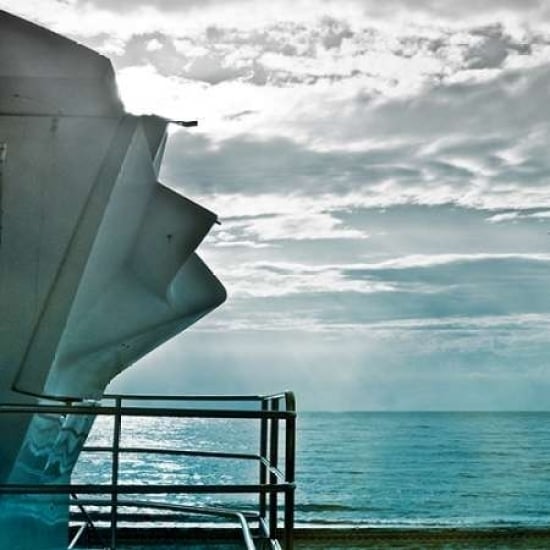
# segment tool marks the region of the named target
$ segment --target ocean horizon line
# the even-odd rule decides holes
[[[334,414],[352,414],[356,413],[375,414],[455,414],[550,414],[550,408],[548,409],[303,409],[298,411],[298,414],[309,414],[313,413]]]

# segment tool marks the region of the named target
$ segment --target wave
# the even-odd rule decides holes
[[[367,511],[364,509],[358,508],[351,506],[340,504],[318,504],[312,503],[310,504],[298,504],[295,506],[295,510],[301,512],[326,512],[345,511],[354,512],[363,511]]]

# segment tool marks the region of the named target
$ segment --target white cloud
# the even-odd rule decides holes
[[[85,0],[73,0],[61,2],[54,0],[29,0],[15,5],[7,0],[3,0],[0,4],[4,9],[13,10],[22,15],[45,19],[63,26],[68,21],[76,25],[72,18],[74,14],[105,13],[128,25],[135,25],[134,21],[143,12],[156,16],[141,24],[155,26],[161,22],[171,28],[189,28],[195,25],[203,26],[217,24],[246,28],[268,24],[290,15],[295,23],[306,23],[321,17],[338,19],[343,17],[356,27],[366,20],[381,26],[400,24],[404,31],[412,25],[432,25],[436,22],[454,28],[465,24],[481,26],[500,20],[507,22],[512,28],[520,28],[527,23],[542,25],[550,23],[550,11],[546,5],[537,0],[529,0],[504,2],[496,0],[482,2],[464,1],[457,3],[410,0],[392,0],[381,3],[377,0],[213,0]]]
[[[550,254],[432,254],[428,255],[411,255],[370,263],[333,264],[297,263],[278,261],[263,261],[243,262],[238,265],[220,266],[216,270],[223,279],[232,299],[276,297],[317,293],[356,293],[368,295],[378,293],[403,293],[416,296],[434,296],[460,287],[481,276],[479,287],[483,288],[488,283],[483,279],[484,269],[494,273],[492,284],[497,288],[500,277],[508,277],[510,273],[519,273],[526,262],[537,262],[550,264]],[[439,268],[454,267],[459,270],[450,282],[447,274]],[[449,321],[451,327],[456,318],[465,319],[455,314]],[[531,274],[523,275],[536,281],[536,273]],[[399,272],[410,272],[404,278]],[[442,295],[441,304],[445,303],[446,297]],[[442,318],[448,318],[451,314],[447,312]],[[395,312],[396,317],[400,317],[400,312]]]
[[[451,264],[455,263],[476,262],[490,260],[520,260],[540,262],[550,262],[550,254],[540,253],[541,254],[512,253],[504,254],[479,253],[475,254],[418,254],[405,256],[370,264],[357,264],[356,268],[361,269],[374,270],[421,268],[426,268]]]
[[[264,87],[259,90],[243,83],[227,83],[204,89],[202,101],[216,107],[204,109],[206,119],[195,135],[198,139],[183,141],[190,151],[187,157],[180,157],[181,170],[167,156],[167,181],[178,171],[184,173],[186,164],[194,168],[183,179],[208,181],[208,191],[200,193],[224,216],[235,214],[276,213],[280,202],[275,195],[280,194],[286,203],[281,214],[290,211],[329,212],[334,209],[387,207],[403,204],[445,205],[452,204],[466,208],[489,210],[520,210],[550,208],[550,159],[547,154],[550,126],[539,114],[546,104],[550,87],[550,69],[539,69],[507,74],[486,84],[436,86],[413,98],[365,100],[348,81],[330,85],[323,84],[297,89]],[[190,86],[189,93],[200,97]],[[270,203],[270,210],[261,205]]]
[[[233,267],[227,270],[221,269],[220,274],[234,299],[276,297],[302,294],[307,293],[352,292],[365,294],[396,291],[396,287],[392,284],[381,281],[358,280],[345,277],[343,266],[329,265],[318,266],[301,264],[290,264],[282,262],[252,262]]]
[[[216,332],[222,330],[264,332],[280,331],[285,332],[306,332],[343,335],[369,336],[373,338],[404,339],[415,339],[422,338],[426,347],[423,352],[429,353],[429,348],[436,345],[440,352],[442,347],[467,350],[476,339],[478,349],[487,346],[488,341],[492,349],[496,340],[506,340],[509,346],[514,341],[546,344],[550,327],[550,314],[525,314],[496,316],[415,318],[365,322],[332,322],[310,316],[275,313],[267,316],[262,313],[247,312],[247,315],[226,318],[213,316],[204,321],[194,330],[208,332]],[[446,336],[450,339],[445,343],[432,341],[439,336]]]
[[[546,210],[545,211],[529,212],[520,212],[516,211],[510,212],[506,212],[493,215],[485,220],[490,223],[515,222],[519,220],[537,220],[541,221],[550,219],[550,211]]]
[[[147,51],[153,52],[162,49],[163,45],[158,39],[152,39],[147,43],[146,47]]]
[[[344,227],[342,221],[337,219],[325,212],[311,212],[304,211],[279,215],[224,222],[224,231],[217,234],[217,238],[222,240],[226,245],[230,242],[231,236],[236,234],[248,237],[255,242],[261,242],[277,240],[299,240],[344,239],[363,239],[368,238],[367,234],[360,230]]]

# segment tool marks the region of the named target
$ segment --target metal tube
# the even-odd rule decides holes
[[[244,511],[219,506],[187,505],[147,500],[119,498],[118,503],[120,507],[129,507],[145,509],[155,509],[168,511],[181,512],[192,514],[215,515],[222,517],[226,517],[233,516],[238,513],[242,514],[246,519],[254,520],[258,520],[258,512]],[[80,499],[83,506],[106,507],[110,508],[111,500],[106,498]],[[154,518],[149,518],[150,521],[154,521]]]
[[[115,407],[80,405],[74,405],[70,408],[66,405],[20,405],[2,404],[0,408],[0,414],[20,414],[41,413],[64,414],[68,413],[82,415],[113,416],[118,413],[127,416],[184,418],[200,418],[249,419],[274,418],[282,420],[291,417],[294,413],[276,410],[269,411],[237,410],[164,408],[142,407],[123,407],[119,410]]]
[[[113,442],[112,461],[112,472],[111,481],[112,485],[111,500],[111,550],[116,550],[116,537],[117,523],[118,501],[118,487],[119,465],[119,453],[121,429],[121,411],[122,399],[119,397],[116,398],[116,412],[114,416]]]
[[[260,419],[260,455],[259,478],[260,485],[263,485],[267,483],[267,439],[268,420],[265,418]],[[265,493],[259,493],[259,511],[261,518],[265,518],[266,514],[266,497]],[[262,412],[267,411],[268,404],[266,400],[262,400],[261,407]]]
[[[204,506],[206,507],[171,504],[147,501],[125,500],[119,500],[118,503],[121,506],[126,506],[184,512],[194,514],[232,518],[236,518],[240,525],[245,545],[248,550],[256,550],[256,549],[245,514],[237,510]]]
[[[278,454],[279,432],[279,424],[277,418],[271,418],[270,423],[270,441],[269,445],[270,465],[276,468],[278,467]],[[277,535],[277,492],[272,492],[269,496],[269,530],[271,539],[275,539]],[[271,486],[276,486],[278,482],[278,478],[274,473],[270,473],[269,478]],[[272,411],[278,411],[279,407],[279,401],[274,399],[270,401]]]
[[[73,538],[70,542],[68,548],[68,550],[72,550],[80,539],[86,528],[86,523],[85,523],[81,525]]]
[[[120,394],[104,394],[102,397],[103,400],[113,400],[119,397],[128,400],[162,401],[224,401],[228,402],[247,401],[261,401],[265,398],[260,395],[219,395],[214,394],[206,395],[156,395],[138,394],[134,395]]]
[[[290,417],[285,422],[285,480],[289,485],[285,493],[284,528],[284,542],[285,550],[292,550],[294,542],[293,540],[294,520],[295,498],[295,474],[296,428],[296,417]],[[285,402],[287,411],[296,412],[295,395],[291,392],[286,392],[285,397]]]
[[[119,447],[119,453],[153,454],[177,456],[189,456],[203,458],[222,458],[246,460],[261,460],[259,455],[244,453],[230,453],[211,451],[199,451],[185,450],[169,449],[150,447]],[[84,446],[82,452],[107,452],[112,453],[112,447],[106,446]]]
[[[84,527],[88,527],[94,534],[103,547],[107,547],[106,546],[105,542],[96,527],[89,513],[84,507],[84,503],[78,500],[77,494],[71,493],[71,498],[74,502],[71,504],[77,506],[81,513],[85,519],[85,523]],[[75,545],[82,532],[78,536],[73,539]]]
[[[270,493],[283,493],[289,485],[280,483],[275,485],[243,484],[228,485],[224,484],[192,485],[187,484],[151,485],[119,484],[115,487],[111,484],[84,484],[64,485],[12,484],[0,485],[0,494],[68,494],[72,493],[79,494],[110,494],[116,491],[119,495],[124,494],[176,494],[180,493],[193,494],[251,494],[259,492]]]

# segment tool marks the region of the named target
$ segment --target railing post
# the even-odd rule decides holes
[[[119,466],[119,454],[121,431],[121,410],[122,400],[120,397],[116,397],[115,402],[115,407],[116,409],[114,419],[112,458],[112,471],[111,482],[112,486],[111,501],[111,550],[116,550],[116,536],[117,526],[118,504],[118,488]]]
[[[269,458],[270,466],[277,468],[278,466],[278,454],[279,432],[279,418],[271,418],[270,423],[270,429]],[[269,496],[269,533],[270,539],[276,539],[277,535],[277,526],[278,512],[277,508],[278,502],[278,494],[276,490],[271,490]],[[275,473],[271,472],[269,477],[271,489],[275,489],[278,481],[277,475]],[[270,410],[276,413],[279,409],[279,403],[277,398],[270,400],[271,405]]]
[[[288,417],[286,421],[285,434],[285,480],[287,484],[292,485],[285,491],[285,509],[284,514],[285,546],[285,550],[293,550],[294,511],[295,503],[295,463],[296,441],[296,406],[294,392],[285,392],[286,411],[292,413],[292,416]]]
[[[262,417],[260,421],[260,452],[259,481],[260,485],[267,485],[267,468],[264,461],[268,459],[267,454],[267,445],[268,441],[267,437],[268,431],[268,418]],[[266,516],[266,493],[260,491],[259,498],[259,510],[260,518],[265,520]],[[261,402],[261,408],[262,412],[266,412],[268,408],[268,402],[264,398]]]

